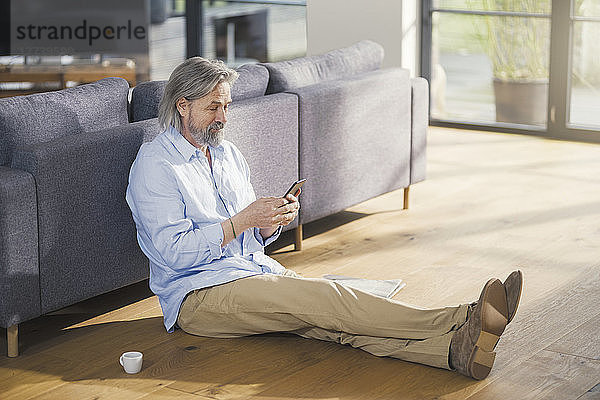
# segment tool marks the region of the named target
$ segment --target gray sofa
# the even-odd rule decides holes
[[[158,135],[157,109],[166,81],[145,82],[135,87],[128,105],[128,84],[120,78],[107,78],[95,83],[55,92],[0,100],[0,326],[7,328],[9,357],[18,355],[18,324],[41,315],[147,278],[148,262],[137,245],[135,227],[124,198],[129,169],[141,144]],[[428,91],[426,81],[420,78],[410,79],[407,71],[400,69],[380,69],[383,53],[381,46],[368,40],[324,55],[277,63],[243,66],[238,69],[240,76],[232,91],[232,102],[225,136],[238,146],[247,159],[256,196],[281,195],[297,178],[308,178],[300,199],[302,205],[299,218],[285,229],[296,229],[296,249],[301,249],[302,225],[391,190],[405,188],[405,209],[410,185],[425,178],[426,129],[428,121]]]

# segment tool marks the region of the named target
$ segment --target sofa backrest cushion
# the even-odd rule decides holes
[[[167,81],[154,81],[144,82],[136,86],[133,91],[130,110],[132,122],[158,117],[158,107],[164,92]],[[269,77],[268,71],[264,66],[256,64],[245,64],[236,69],[239,75],[231,90],[232,101],[237,101],[262,96],[265,94]]]
[[[379,69],[383,61],[384,51],[382,46],[370,40],[365,40],[345,48],[337,49],[321,55],[301,58],[274,63],[264,63],[270,74],[267,94],[281,92],[322,82],[342,78],[348,76]]]
[[[158,106],[164,92],[167,81],[148,81],[136,85],[132,92],[130,107],[130,118],[131,122],[141,121],[158,117]]]
[[[237,101],[257,97],[264,96],[267,88],[269,77],[268,70],[263,65],[255,64],[245,64],[236,69],[239,75],[231,90],[232,101]]]
[[[106,78],[96,82],[58,91],[0,99],[0,165],[9,165],[15,148],[28,145],[46,142],[55,138],[108,128],[128,123],[127,106],[128,91],[129,87],[127,81],[121,78]]]

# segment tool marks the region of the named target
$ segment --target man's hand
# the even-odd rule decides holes
[[[279,225],[287,225],[292,222],[297,215],[299,207],[299,202],[298,207],[295,212],[291,212],[284,215],[285,219],[278,225],[273,226],[268,228],[259,228],[260,234],[264,239],[268,238],[274,234],[277,229]],[[297,203],[297,199],[293,196],[285,197],[289,203]]]
[[[279,225],[287,225],[293,221],[296,217],[300,206],[297,198],[289,194],[286,198],[274,197],[261,198],[256,200],[239,213],[235,217],[241,224],[248,227],[269,228],[275,227]]]
[[[290,194],[286,196],[286,199],[290,202],[286,205],[288,206],[292,206],[292,211],[289,212],[283,215],[284,218],[282,222],[277,225],[280,225],[285,226],[290,224],[297,216],[300,208],[300,205],[296,196]]]
[[[285,226],[289,224],[297,217],[300,206],[296,196],[289,194],[285,198],[275,197],[260,198],[249,205],[237,214],[230,218],[231,222],[228,220],[221,223],[224,234],[223,241],[221,245],[223,247],[234,239],[233,229],[229,228],[231,223],[235,226],[235,231],[238,235],[242,232],[253,227],[258,227],[263,238],[271,236],[276,230],[279,225]]]

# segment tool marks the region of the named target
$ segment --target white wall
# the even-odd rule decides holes
[[[418,0],[307,0],[307,54],[312,55],[324,53],[333,49],[347,46],[364,39],[369,39],[380,43],[385,49],[384,67],[395,67],[400,66],[410,69],[412,77],[418,73],[418,34],[419,30],[418,19]]]

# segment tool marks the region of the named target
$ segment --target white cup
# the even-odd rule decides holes
[[[134,374],[140,372],[142,366],[143,356],[142,352],[133,351],[131,352],[126,352],[122,354],[119,360],[125,371],[130,374]]]

